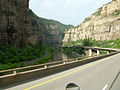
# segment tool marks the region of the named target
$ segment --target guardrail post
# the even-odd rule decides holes
[[[110,54],[110,51],[107,51],[107,54]]]
[[[84,58],[87,59],[87,56]]]
[[[15,71],[13,71],[13,74],[16,75],[18,73]]]
[[[63,64],[66,64],[66,61],[63,61]]]
[[[44,68],[47,68],[47,65],[45,65]]]
[[[98,49],[97,51],[97,55],[100,55],[100,51]]]
[[[78,59],[75,60],[78,61]]]

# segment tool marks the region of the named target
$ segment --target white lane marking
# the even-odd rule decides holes
[[[105,85],[105,87],[101,90],[106,90],[106,89],[108,86],[109,85]]]

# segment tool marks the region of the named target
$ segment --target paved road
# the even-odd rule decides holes
[[[66,85],[69,83],[73,82],[79,85],[82,89],[83,90],[108,90],[108,89],[116,76],[120,69],[120,54],[118,54],[107,58],[84,65],[81,66],[76,68],[72,69],[56,74],[40,79],[25,83],[18,85],[19,83],[17,85],[16,83],[14,87],[6,87],[6,89],[1,88],[1,90],[65,90]]]

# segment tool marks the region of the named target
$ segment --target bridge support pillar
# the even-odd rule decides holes
[[[89,56],[92,56],[92,49],[89,49]]]
[[[98,49],[97,51],[97,55],[100,55],[100,51]]]

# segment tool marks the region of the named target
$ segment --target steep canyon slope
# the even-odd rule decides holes
[[[51,43],[54,44],[61,42],[63,38],[65,30],[70,28],[74,26],[69,25],[65,25],[59,22],[53,20],[49,20],[41,18],[35,15],[29,8],[29,0],[0,0],[0,45],[4,44],[7,45],[11,45],[15,47],[15,48],[24,47],[29,44],[30,44],[34,45],[38,43],[51,44]],[[61,30],[60,27],[63,27]]]
[[[29,2],[29,0],[0,0],[0,44],[11,45],[17,48],[25,46],[30,43],[30,44],[34,44],[38,42],[42,42],[43,44],[45,37],[45,30],[41,22],[38,20],[36,25],[34,25],[35,18],[34,17],[30,15]]]
[[[113,40],[119,38],[120,38],[120,0],[113,0],[113,1],[107,4],[100,8],[93,14],[89,17],[84,20],[78,27],[70,29],[67,31],[63,40],[63,42],[73,41],[77,41],[81,39],[90,38],[91,38],[102,41],[105,40]]]

